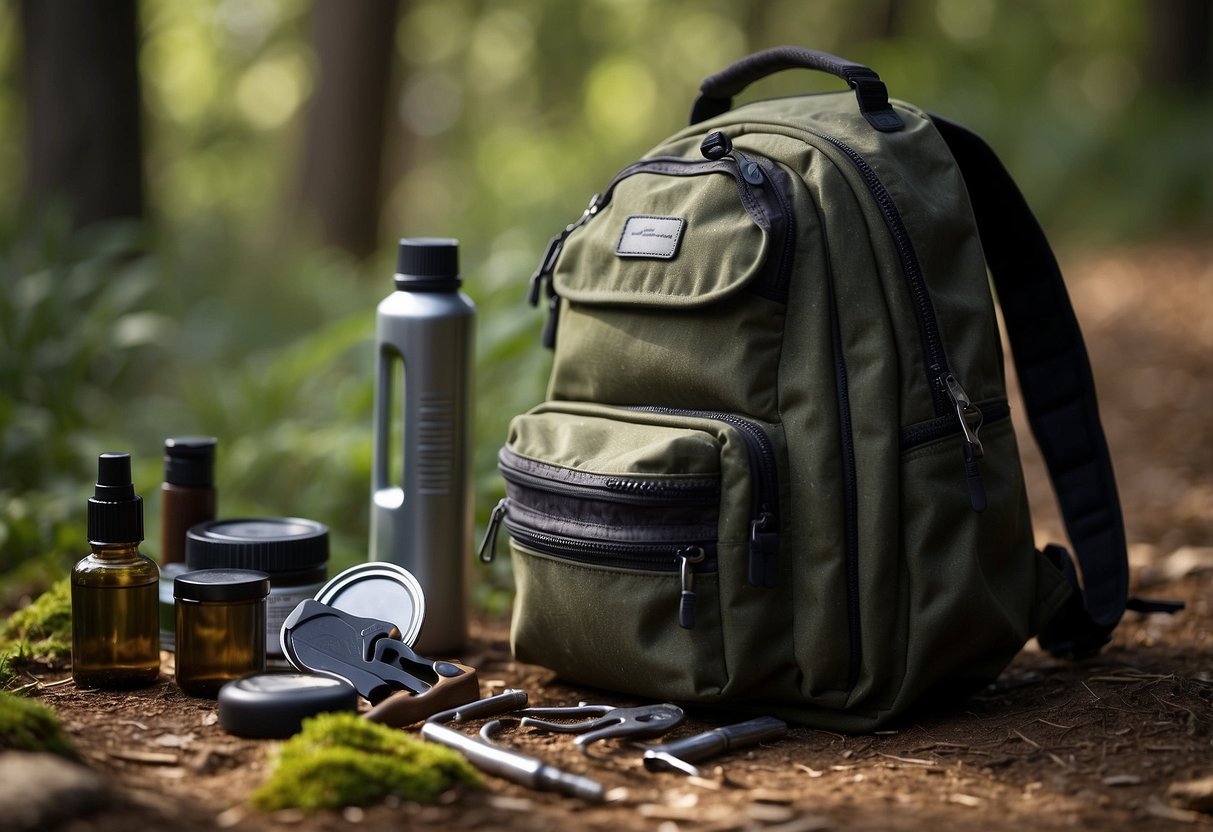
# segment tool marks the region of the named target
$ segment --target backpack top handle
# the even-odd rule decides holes
[[[892,132],[904,128],[904,122],[889,103],[887,89],[875,71],[864,65],[852,62],[822,51],[792,46],[781,46],[758,52],[736,62],[702,81],[699,95],[693,107],[689,123],[694,124],[727,112],[732,107],[732,98],[752,83],[782,70],[796,68],[811,69],[830,73],[844,80],[855,90],[860,112],[877,131]]]

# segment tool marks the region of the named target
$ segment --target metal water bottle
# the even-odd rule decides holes
[[[424,591],[427,612],[415,646],[422,654],[448,654],[463,647],[467,636],[467,566],[471,557],[473,518],[472,504],[471,445],[474,303],[460,291],[457,240],[434,238],[405,238],[399,242],[394,292],[378,305],[376,333],[376,375],[370,531],[370,560],[394,562],[414,574]]]

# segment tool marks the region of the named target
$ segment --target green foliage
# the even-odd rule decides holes
[[[0,750],[39,751],[71,756],[74,750],[57,717],[51,709],[41,703],[0,690]]]
[[[399,730],[376,724],[350,713],[324,714],[305,720],[301,732],[281,746],[268,781],[250,796],[254,807],[268,811],[286,808],[314,809],[369,805],[392,795],[408,801],[431,802],[454,786],[479,787],[481,778],[463,757],[447,748],[420,740]]]

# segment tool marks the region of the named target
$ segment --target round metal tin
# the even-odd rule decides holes
[[[316,593],[315,600],[355,616],[385,621],[395,625],[401,634],[401,641],[410,646],[416,641],[425,618],[425,598],[419,582],[407,569],[390,562],[368,562],[351,567],[332,578]]]
[[[358,694],[351,683],[337,677],[311,673],[257,673],[226,684],[218,692],[218,713],[220,725],[229,732],[238,736],[256,738],[285,738],[299,732],[303,719],[322,712],[357,711]]]

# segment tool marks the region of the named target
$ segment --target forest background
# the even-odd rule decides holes
[[[876,67],[894,95],[968,124],[988,139],[1014,174],[1066,261],[1075,252],[1206,241],[1213,226],[1213,5],[1202,0],[439,0],[109,0],[105,3],[13,0],[0,5],[0,609],[10,609],[85,554],[85,506],[101,450],[131,450],[154,555],[163,438],[183,434],[216,435],[221,515],[302,515],[333,529],[333,571],[365,558],[369,504],[374,309],[391,288],[396,238],[451,235],[461,240],[465,290],[477,303],[476,510],[480,528],[502,489],[493,463],[510,417],[541,400],[549,358],[539,344],[542,314],[525,303],[526,283],[546,243],[615,172],[685,122],[700,80],[750,51],[786,43],[828,50]],[[479,603],[499,609],[510,600],[508,561],[475,573]],[[839,88],[830,77],[793,71],[765,81],[755,96]]]

